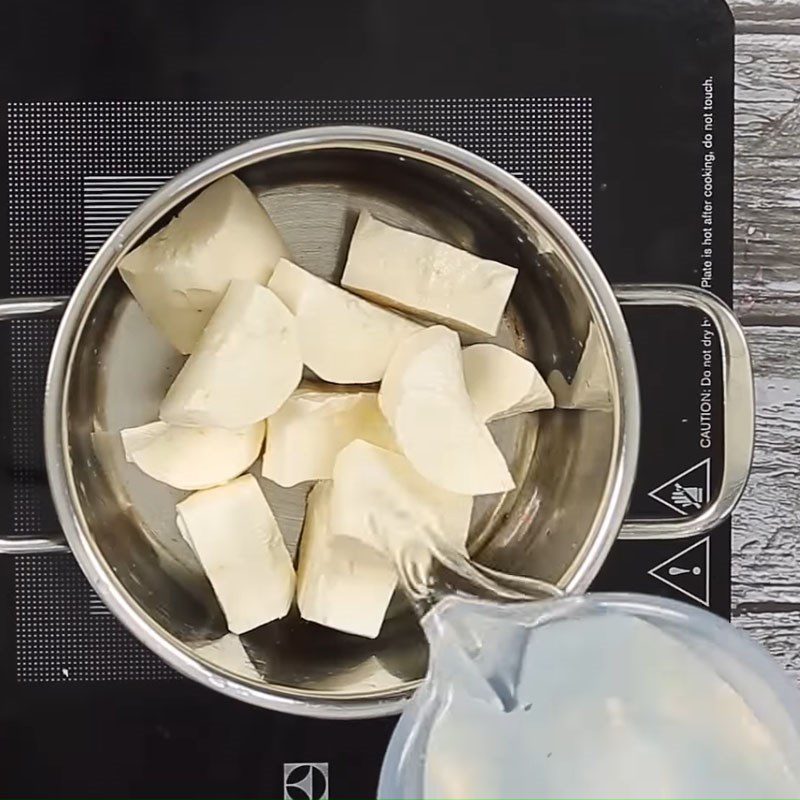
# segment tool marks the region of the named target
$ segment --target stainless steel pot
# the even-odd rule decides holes
[[[474,559],[495,568],[548,580],[570,593],[586,590],[616,537],[682,537],[707,529],[730,513],[743,488],[749,468],[753,434],[753,390],[745,337],[730,311],[709,293],[687,286],[610,286],[594,259],[565,221],[532,190],[488,162],[446,143],[405,132],[363,127],[330,127],[284,133],[238,146],[200,163],[173,179],[130,215],[98,252],[68,303],[56,297],[3,301],[0,318],[64,312],[49,364],[44,413],[46,463],[53,499],[69,546],[95,590],[132,633],[177,670],[211,688],[267,708],[325,717],[363,717],[396,712],[424,676],[427,652],[414,617],[398,601],[376,641],[362,640],[310,625],[293,616],[242,637],[207,645],[225,634],[224,621],[210,587],[174,525],[174,504],[181,494],[152,481],[123,461],[115,431],[155,419],[159,402],[182,360],[146,321],[115,272],[120,256],[172,217],[179,206],[212,181],[234,170],[262,199],[300,264],[330,278],[342,265],[344,244],[359,209],[367,207],[384,219],[517,266],[521,272],[498,340],[533,358],[541,371],[574,372],[592,320],[599,335],[612,406],[605,411],[553,411],[500,422],[495,433],[516,474],[519,489],[505,497],[481,500],[469,540]],[[722,347],[727,443],[721,490],[696,518],[675,520],[624,521],[635,472],[639,443],[640,410],[635,361],[619,302],[646,305],[675,304],[700,308],[715,322]],[[263,483],[290,545],[297,541],[305,491],[281,490]],[[0,541],[1,551],[16,553],[64,549],[63,541],[11,539]]]

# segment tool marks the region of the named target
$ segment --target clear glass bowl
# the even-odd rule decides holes
[[[385,756],[378,794],[380,798],[593,796],[598,797],[800,797],[800,695],[771,656],[726,621],[687,604],[636,594],[592,594],[513,605],[447,598],[423,619],[432,654],[429,676],[400,719]]]

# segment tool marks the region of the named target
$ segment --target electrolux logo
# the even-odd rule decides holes
[[[329,800],[329,767],[328,763],[320,762],[316,763],[284,763],[284,800]]]

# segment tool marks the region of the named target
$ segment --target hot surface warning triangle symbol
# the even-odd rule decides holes
[[[709,569],[710,547],[709,537],[707,536],[665,560],[649,571],[648,574],[665,584],[707,607],[709,606]]]
[[[710,492],[710,458],[707,458],[668,480],[650,492],[649,496],[683,516],[693,515],[707,504]]]

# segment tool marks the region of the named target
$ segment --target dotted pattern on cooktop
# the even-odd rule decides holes
[[[591,244],[592,180],[592,104],[590,98],[547,98],[346,100],[16,102],[8,105],[10,287],[12,295],[69,294],[98,246],[131,209],[163,181],[193,163],[238,142],[292,128],[334,123],[361,123],[412,130],[452,142],[487,158],[533,187],[561,213],[587,243]],[[175,678],[175,673],[131,638],[105,609],[68,555],[16,557],[17,679],[23,682],[75,681]],[[39,535],[58,527],[48,494],[42,458],[41,401],[46,367],[55,326],[51,321],[21,321],[11,325],[12,358],[10,384],[13,427],[11,460],[14,480],[12,530],[17,535]]]
[[[20,556],[15,559],[16,628],[17,656],[16,675],[19,682],[53,683],[71,681],[100,681],[181,679],[178,675],[124,630],[91,589],[69,554],[49,554],[41,556]]]

